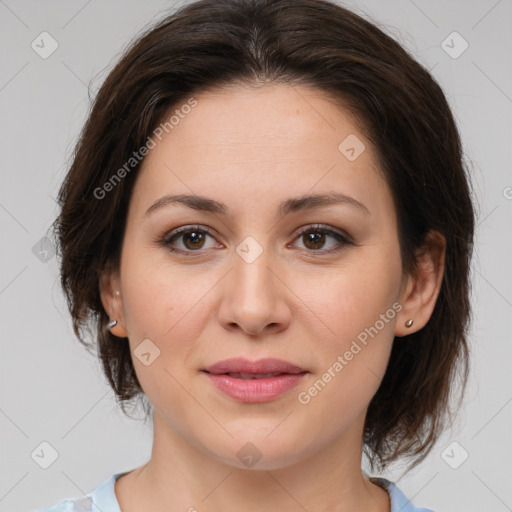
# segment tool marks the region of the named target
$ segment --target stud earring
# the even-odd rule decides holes
[[[405,324],[405,326],[409,328],[410,327],[413,325],[413,319],[409,319]]]
[[[110,330],[117,325],[117,320],[113,320],[109,322],[108,321],[107,328],[109,330]]]

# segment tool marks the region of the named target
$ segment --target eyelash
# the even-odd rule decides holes
[[[316,250],[300,249],[310,253],[321,255],[333,254],[339,252],[347,246],[356,245],[348,237],[322,224],[313,224],[300,229],[294,240],[299,238],[306,233],[325,234],[337,239],[338,244],[334,249],[322,250]],[[178,228],[168,233],[163,237],[158,240],[159,244],[174,253],[178,253],[187,256],[191,256],[195,253],[199,253],[204,251],[183,250],[171,246],[173,240],[181,235],[194,232],[209,235],[213,238],[215,238],[212,230],[206,226],[194,225],[189,225]]]

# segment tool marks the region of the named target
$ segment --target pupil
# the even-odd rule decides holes
[[[187,240],[193,238],[192,243],[193,245],[197,243],[202,237],[203,236],[199,233],[195,232],[191,232],[186,236]]]
[[[310,233],[306,236],[308,236],[308,243],[311,242],[312,242],[315,247],[315,248],[319,248],[315,246],[318,245],[323,245],[323,239],[325,235],[324,234],[316,233]],[[316,237],[320,237],[320,240],[315,240]]]

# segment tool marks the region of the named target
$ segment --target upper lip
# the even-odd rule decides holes
[[[260,359],[255,361],[251,361],[244,358],[231,358],[216,363],[203,370],[213,374],[236,373],[244,373],[255,374],[279,372],[283,373],[296,374],[307,371],[298,366],[281,359],[271,358]]]

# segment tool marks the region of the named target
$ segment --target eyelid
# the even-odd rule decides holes
[[[292,245],[297,240],[305,233],[318,231],[338,240],[337,241],[333,248],[327,249],[312,250],[302,249],[298,249],[302,252],[305,253],[309,256],[317,257],[326,256],[334,256],[340,252],[348,246],[354,246],[356,245],[350,235],[343,231],[325,224],[308,224],[299,228],[293,240]]]
[[[178,227],[167,232],[162,236],[158,238],[158,242],[166,246],[170,245],[170,241],[174,238],[183,233],[187,233],[195,231],[203,232],[209,235],[213,238],[219,238],[215,231],[211,228],[207,226],[196,224],[191,224]],[[183,251],[179,249],[176,249],[176,252],[184,252],[191,253],[195,252],[199,253],[201,251]]]
[[[337,228],[332,227],[329,225],[318,223],[311,224],[307,224],[298,228],[296,232],[296,237],[306,232],[318,230],[323,232],[335,234],[344,238],[348,242],[353,243],[352,237],[344,231]]]
[[[198,231],[202,231],[214,237],[214,230],[208,226],[195,224],[196,225],[186,225],[173,229],[163,236],[167,239],[171,238],[178,234],[186,232],[191,232],[195,230]]]

